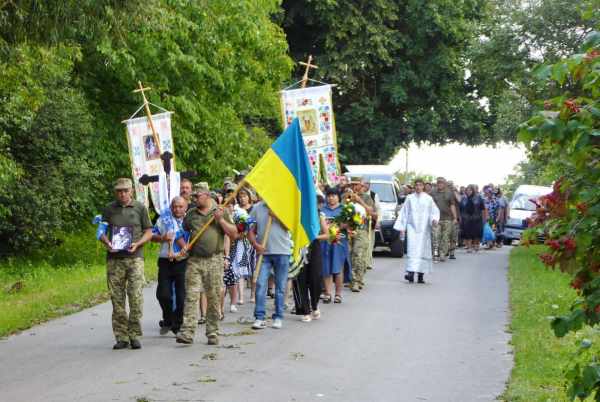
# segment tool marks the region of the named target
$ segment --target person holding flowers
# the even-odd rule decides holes
[[[494,196],[493,192],[493,188],[487,188],[486,191],[485,205],[486,205],[489,216],[488,223],[495,234],[496,232],[496,228],[499,223],[500,218],[499,213],[500,205],[498,199]],[[487,249],[491,250],[495,248],[495,240],[487,243]]]
[[[243,250],[243,255],[238,255],[238,258],[241,262],[241,266],[236,269],[241,276],[239,276],[238,284],[239,296],[238,305],[243,305],[245,298],[244,294],[245,288],[245,279],[247,278],[251,286],[251,302],[255,303],[255,285],[253,278],[255,272],[257,259],[256,253],[254,249],[250,244],[247,235],[248,230],[244,234],[240,234],[239,240],[245,240]],[[239,208],[245,211],[249,216],[251,213],[253,208],[252,201],[252,191],[245,187],[242,187],[237,193],[236,198]],[[237,253],[242,253],[242,248],[240,244],[239,250],[236,250]]]
[[[363,191],[362,180],[362,176],[358,175],[351,175],[349,181],[352,191],[347,198],[344,199],[344,206],[342,209],[341,215],[348,218],[345,222],[349,224],[349,230],[356,231],[355,235],[350,237],[349,241],[352,271],[352,281],[351,290],[358,293],[364,284],[363,278],[366,270],[368,256],[369,236],[368,227],[370,222],[364,223],[364,219],[371,216],[374,211],[373,203],[369,194]],[[351,212],[350,209],[344,210],[345,207],[354,209],[355,213],[347,216],[347,212]],[[360,210],[365,210],[361,216]]]
[[[327,190],[326,195],[327,203],[319,210],[326,218],[329,234],[329,241],[321,243],[323,266],[323,275],[326,293],[322,302],[327,303],[331,302],[332,285],[335,280],[335,298],[334,303],[341,303],[342,299],[341,294],[343,283],[351,281],[351,263],[348,242],[348,225],[345,223],[336,224],[335,220],[342,210],[342,206],[340,202],[341,194],[338,188],[333,187]]]

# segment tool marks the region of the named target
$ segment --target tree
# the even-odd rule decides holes
[[[487,116],[466,80],[464,55],[468,44],[474,38],[475,22],[479,17],[484,0],[434,0],[423,2],[404,0],[389,0],[299,1],[283,0],[282,7],[284,11],[283,23],[293,60],[304,60],[311,53],[319,66],[316,77],[320,80],[338,84],[334,99],[340,156],[343,163],[384,164],[401,148],[413,141],[443,144],[454,141],[475,145],[486,141]]]

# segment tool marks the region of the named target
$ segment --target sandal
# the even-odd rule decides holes
[[[303,322],[310,322],[312,320],[310,316],[311,315],[306,315],[302,317],[301,320]]]
[[[323,303],[329,303],[331,302],[332,298],[330,294],[326,294],[323,300]]]
[[[475,246],[475,252],[478,252],[479,250],[479,246]]]
[[[319,310],[314,310],[313,313],[313,318],[315,319],[319,319],[321,318],[321,314]]]
[[[320,300],[323,300],[325,296],[325,293],[321,293],[319,297]]]
[[[275,298],[275,293],[273,292],[272,291],[273,288],[268,288],[267,293],[267,297]]]
[[[200,316],[202,317],[198,320],[198,325],[201,325],[206,323],[206,320],[204,316]]]
[[[342,299],[341,295],[336,295],[334,301],[334,303],[342,303]]]
[[[237,311],[237,307],[236,309],[235,305],[231,304],[233,305],[230,305],[230,313],[236,313]]]
[[[244,296],[241,296],[237,303],[239,305],[244,305]]]
[[[294,315],[295,313],[296,315],[296,307],[294,307],[290,312],[290,314]]]

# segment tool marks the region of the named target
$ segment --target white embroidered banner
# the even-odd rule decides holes
[[[314,179],[315,186],[320,176],[319,174],[321,163],[324,163],[324,170],[327,181],[330,185],[337,185],[339,181],[339,169],[335,128],[331,97],[331,85],[284,91],[282,93],[282,108],[285,129],[292,122],[294,118],[298,117]]]
[[[168,151],[174,154],[171,130],[171,113],[167,112],[152,116],[155,129],[160,143],[157,144],[147,117],[136,118],[126,121],[128,137],[128,141],[137,200],[148,207],[148,191],[149,189],[156,210],[159,214],[159,200],[158,196],[159,186],[159,182],[153,182],[148,186],[144,186],[139,183],[139,178],[145,174],[152,175],[159,175],[163,169],[160,157],[161,153]]]

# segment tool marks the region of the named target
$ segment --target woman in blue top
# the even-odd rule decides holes
[[[341,292],[344,282],[351,282],[351,265],[348,244],[348,234],[346,225],[342,224],[342,232],[345,237],[340,240],[337,244],[332,245],[327,242],[321,242],[323,263],[323,274],[326,294],[322,302],[327,303],[331,302],[331,294],[333,278],[335,275],[335,303],[342,303]],[[325,216],[328,222],[339,215],[342,208],[340,201],[340,191],[336,188],[329,188],[326,194],[327,203],[320,210]]]

